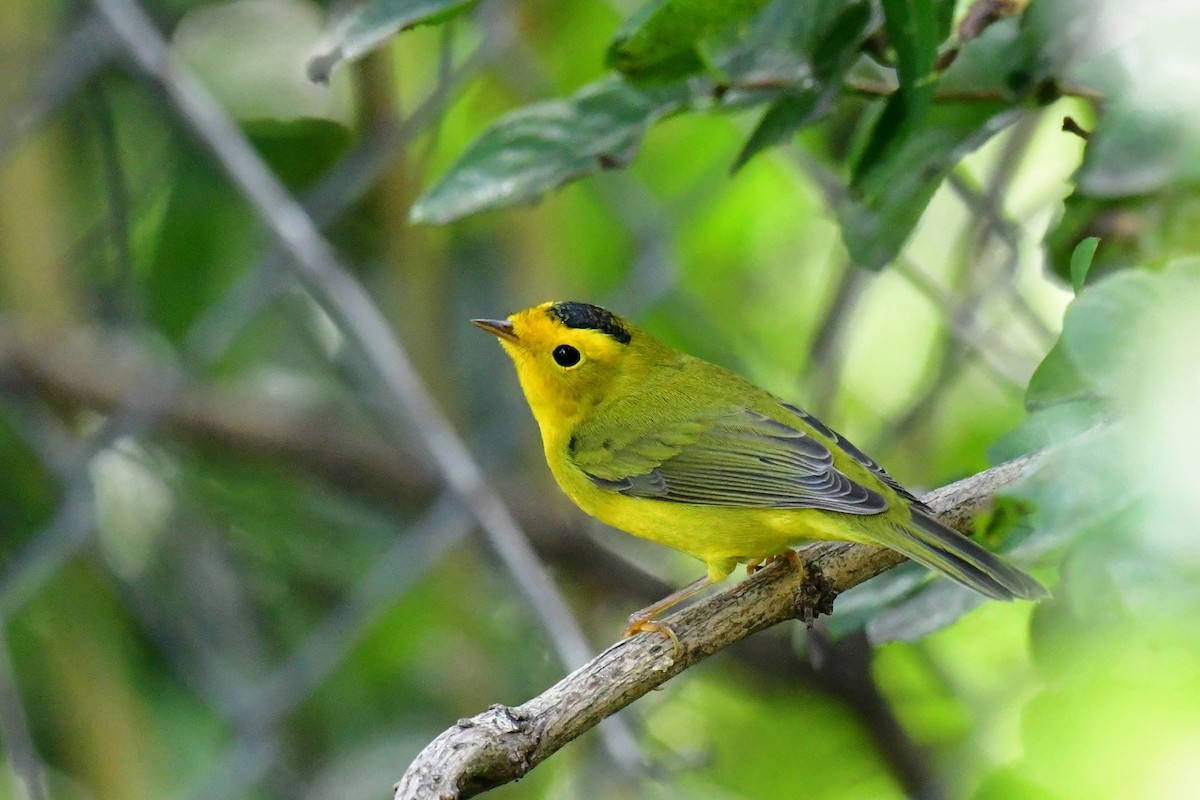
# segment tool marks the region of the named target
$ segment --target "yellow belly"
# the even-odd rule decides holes
[[[586,475],[569,464],[565,458],[556,458],[548,450],[547,457],[556,480],[567,495],[585,512],[611,526],[691,555],[704,562],[712,579],[718,581],[726,577],[737,564],[778,554],[793,546],[816,540],[861,540],[843,515],[808,509],[779,509],[702,506],[632,497],[598,488]]]

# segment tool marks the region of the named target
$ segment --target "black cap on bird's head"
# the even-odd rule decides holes
[[[628,344],[631,340],[631,333],[621,319],[606,309],[590,304],[570,301],[550,304],[546,312],[569,328],[597,330],[611,337],[622,344]]]

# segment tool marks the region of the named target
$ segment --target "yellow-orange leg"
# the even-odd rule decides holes
[[[804,567],[804,563],[796,550],[788,549],[782,553],[773,555],[763,558],[756,559],[746,563],[747,575],[751,575],[777,561],[781,560],[785,560],[792,564],[794,567],[803,571]]]
[[[712,580],[706,576],[629,616],[622,638],[628,638],[639,632],[658,632],[673,642],[676,658],[682,653],[682,648],[677,636],[671,628],[654,618],[700,592],[712,584]]]

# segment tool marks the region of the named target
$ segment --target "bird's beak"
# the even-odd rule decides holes
[[[515,333],[513,325],[510,321],[504,320],[472,319],[472,323],[483,330],[493,334],[502,339],[512,342],[517,342],[518,338]]]

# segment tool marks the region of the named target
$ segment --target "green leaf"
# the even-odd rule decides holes
[[[1113,198],[1094,198],[1086,196],[1078,190],[1065,200],[1061,220],[1047,232],[1044,242],[1050,266],[1055,274],[1067,281],[1071,280],[1071,259],[1077,246],[1090,235],[1102,238],[1104,246],[1096,251],[1087,274],[1090,284],[1105,275],[1141,264],[1158,263],[1200,252],[1200,199],[1192,186],[1181,185],[1152,194]]]
[[[769,0],[651,0],[623,25],[614,37],[606,56],[606,64],[630,77],[643,79],[672,80],[700,71],[705,66],[697,48],[701,40],[735,23],[749,18],[766,6]]]
[[[1031,384],[1031,398],[1062,401],[1040,407],[1005,443],[1046,449],[1034,469],[1010,493],[1036,505],[1034,543],[1043,548],[1058,547],[1085,532],[1112,531],[1126,537],[1128,545],[1142,547],[1156,535],[1168,539],[1175,534],[1162,532],[1178,516],[1166,511],[1194,483],[1187,417],[1197,405],[1197,390],[1192,367],[1200,334],[1194,311],[1200,304],[1200,259],[1181,259],[1159,270],[1128,270],[1094,283],[1081,292],[1067,309],[1060,342],[1038,372],[1059,376],[1045,379],[1037,394]],[[1149,500],[1157,516],[1145,517],[1142,507]],[[1081,392],[1091,396],[1075,399]]]
[[[800,93],[790,92],[783,94],[771,104],[735,159],[731,171],[735,172],[761,151],[784,142],[802,127],[818,119],[824,109],[817,106],[824,93],[810,91]]]
[[[1099,237],[1088,237],[1079,243],[1073,252],[1070,263],[1070,272],[1073,288],[1077,294],[1081,291],[1092,263],[1099,241]]]
[[[867,622],[865,628],[868,640],[873,646],[895,641],[916,641],[955,622],[963,616],[987,601],[983,596],[945,578],[938,577],[914,595],[881,610]]]
[[[340,34],[325,52],[314,56],[307,64],[308,78],[315,82],[326,83],[335,66],[342,62],[357,59],[386,42],[398,33],[422,25],[439,23],[471,9],[477,0],[372,0],[356,7],[343,22]]]
[[[1117,197],[1158,192],[1175,184],[1200,182],[1200,138],[1192,127],[1196,122],[1167,114],[1156,114],[1138,106],[1136,98],[1124,98],[1111,105],[1092,132],[1086,148],[1084,162],[1075,178],[1079,191],[1091,197]]]
[[[966,44],[937,87],[955,89],[963,83],[960,74],[990,74],[994,85],[976,88],[994,95],[996,99],[945,99],[931,105],[919,124],[915,123],[902,93],[892,96],[872,131],[872,138],[856,166],[847,198],[837,210],[846,247],[857,266],[877,271],[893,259],[907,239],[942,180],[959,161],[1017,118],[1021,96],[1008,93],[1009,75],[1025,68],[1017,23],[1010,19],[990,26],[982,36]]]
[[[1055,438],[1058,444],[1041,455],[1036,467],[1006,493],[1032,504],[1035,510],[1032,516],[1035,543],[1044,549],[1060,549],[1081,532],[1100,525],[1129,509],[1144,494],[1144,483],[1135,475],[1131,475],[1125,455],[1132,451],[1134,435],[1128,424],[1119,421],[1077,432],[1074,425],[1059,431]]]
[[[1026,409],[1032,411],[1062,403],[1095,397],[1094,390],[1087,383],[1072,360],[1061,336],[1032,375],[1026,392],[1025,403]]]
[[[1110,419],[1112,415],[1110,404],[1098,398],[1090,398],[1060,403],[1037,410],[1015,428],[999,438],[988,449],[987,454],[991,463],[1000,463],[1059,444],[1064,440],[1083,433]]]
[[[147,311],[158,328],[171,341],[181,340],[197,317],[227,291],[253,260],[252,230],[255,223],[242,198],[223,175],[217,174],[191,150],[185,150],[169,173],[167,184],[170,188],[162,224],[157,232],[146,282]]]
[[[894,258],[923,214],[925,208],[943,179],[958,162],[1016,119],[1017,114],[1008,104],[997,102],[948,102],[938,104],[931,109],[922,128],[906,138],[901,145],[851,185],[847,200],[837,209],[844,241],[855,264],[868,270],[880,270]]]
[[[1107,398],[1127,398],[1132,387],[1128,383],[1131,370],[1147,356],[1146,347],[1154,347],[1152,323],[1170,299],[1165,282],[1157,274],[1144,270],[1131,270],[1109,277],[1078,296],[1066,310],[1062,339],[1066,352],[1082,380],[1099,396]],[[1181,264],[1176,270],[1186,269]]]
[[[907,117],[919,124],[930,103],[934,86],[933,72],[939,46],[949,33],[949,17],[944,10],[947,6],[952,10],[954,4],[935,0],[882,0],[886,28],[897,57],[897,75]]]
[[[621,168],[632,159],[649,125],[686,105],[692,94],[684,84],[639,89],[615,78],[586,86],[569,101],[552,101],[524,107],[500,119],[476,139],[445,176],[415,203],[409,215],[416,222],[443,223],[487,209],[534,200],[569,181],[601,170]]]
[[[732,168],[734,173],[755,155],[765,149],[784,142],[798,130],[824,117],[841,94],[841,85],[846,73],[857,58],[871,21],[870,7],[865,3],[853,3],[837,10],[828,24],[814,24],[803,46],[805,52],[811,52],[811,85],[799,91],[787,91],[773,101],[736,158]]]
[[[858,57],[863,41],[871,30],[872,16],[870,5],[864,2],[853,2],[836,9],[829,24],[815,25],[813,40],[809,44],[812,54],[812,71],[815,78],[826,83],[839,80]],[[829,6],[834,4],[824,3]]]
[[[856,178],[868,172],[890,153],[902,145],[905,138],[922,124],[932,100],[935,84],[934,68],[936,63],[938,47],[948,34],[950,19],[945,7],[954,5],[941,0],[883,0],[886,31],[897,54],[897,74],[899,90],[889,98],[884,112],[876,122],[866,146],[854,168]]]

